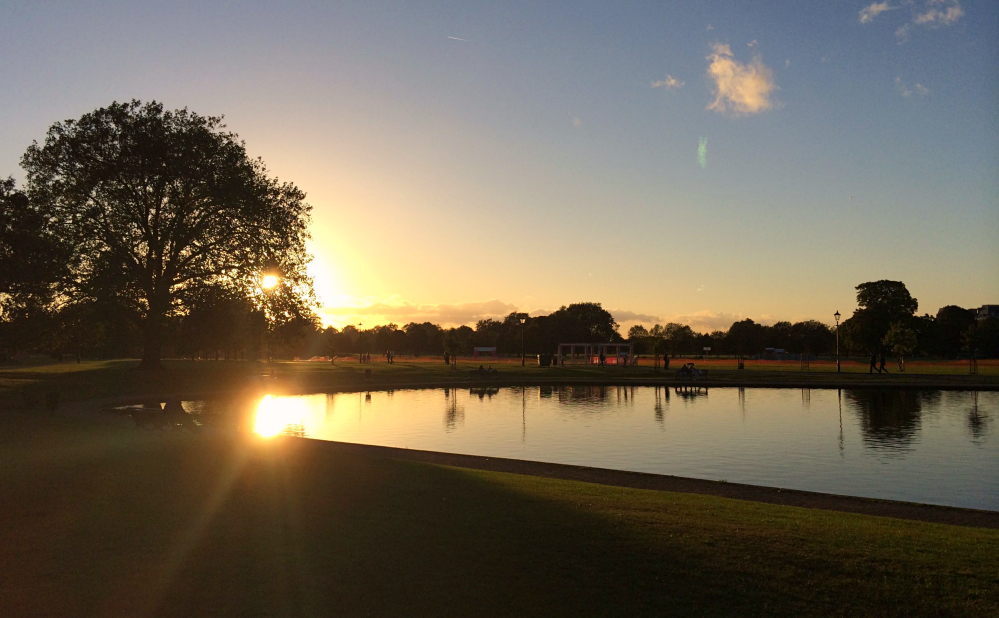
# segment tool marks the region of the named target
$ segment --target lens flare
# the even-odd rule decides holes
[[[272,437],[285,432],[291,428],[303,426],[303,412],[295,401],[286,399],[275,399],[270,395],[266,395],[260,402],[257,409],[253,431],[263,437]]]

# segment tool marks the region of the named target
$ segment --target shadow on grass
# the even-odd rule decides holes
[[[452,468],[332,452],[324,443],[302,440],[256,440],[86,427],[60,419],[3,424],[0,440],[0,522],[0,614],[105,615],[519,615],[773,615],[986,613],[996,605],[998,582],[988,566],[999,546],[997,533],[802,510],[696,496],[641,491]]]

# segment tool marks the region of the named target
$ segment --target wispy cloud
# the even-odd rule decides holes
[[[954,25],[964,16],[964,11],[960,4],[959,0],[925,0],[917,5],[917,0],[902,0],[902,5],[910,6],[911,18],[896,29],[894,33],[897,42],[900,46],[908,41],[914,27],[937,28]],[[886,11],[897,9],[902,6],[892,6],[886,1],[869,5],[860,11],[860,23],[864,24],[869,23],[877,16]]]
[[[735,59],[729,46],[720,43],[713,46],[713,52],[706,57],[710,62],[707,75],[715,82],[716,94],[715,100],[706,108],[721,113],[729,113],[739,116],[759,113],[773,108],[775,103],[771,98],[777,88],[771,69],[765,66],[759,56],[747,63],[742,63]]]
[[[756,323],[771,325],[775,320],[770,315],[749,316],[739,313],[719,312],[707,310],[703,310],[694,313],[663,316],[663,323],[671,322],[689,325],[694,331],[703,333],[718,330],[726,330],[735,322],[751,317]]]
[[[449,36],[447,38],[452,40],[464,42],[469,42],[469,40],[467,39],[457,37]]]
[[[680,89],[684,84],[684,82],[668,74],[667,73],[665,79],[651,82],[651,88]]]
[[[706,137],[699,137],[698,155],[697,153],[698,162],[702,169],[706,169],[707,157],[707,143],[708,141]]]
[[[610,309],[609,311],[618,323],[621,324],[628,322],[653,323],[657,322],[661,320],[660,316],[641,313],[637,313],[632,311],[619,309]]]
[[[924,11],[925,12],[915,14],[914,23],[933,27],[948,26],[957,22],[965,13],[957,0],[929,0]]]
[[[579,127],[583,124],[580,118],[570,113],[569,116],[570,116],[570,120],[573,126],[578,128]]]
[[[888,2],[881,2],[879,3],[874,3],[860,10],[859,15],[859,19],[860,23],[864,24],[872,22],[877,16],[884,12],[898,8],[890,6]]]
[[[710,31],[715,29],[714,28],[711,24],[707,24],[706,29],[706,31]]]
[[[928,88],[919,83],[917,83],[910,89],[907,85],[898,75],[895,79],[895,84],[897,92],[903,97],[908,98],[914,95],[921,97],[927,95],[930,91]]]
[[[356,323],[363,320],[365,327],[394,322],[401,326],[410,322],[423,322],[428,321],[445,326],[454,326],[472,324],[482,319],[499,318],[519,309],[516,305],[495,300],[450,304],[419,304],[391,299],[387,301],[371,302],[362,304],[324,307],[320,312],[325,322],[337,326]]]
[[[910,28],[910,24],[907,23],[895,30],[896,43],[900,45],[908,41],[909,37]]]

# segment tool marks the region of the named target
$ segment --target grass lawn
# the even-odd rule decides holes
[[[242,388],[261,379],[272,367],[260,362],[167,360],[162,371],[139,371],[135,360],[111,360],[0,367],[0,409],[23,407],[28,399],[40,407],[47,392],[57,390],[62,401],[71,401],[180,392],[207,392]],[[519,381],[533,384],[564,381],[610,381],[621,384],[671,380],[674,372],[656,373],[649,364],[626,368],[616,367],[573,366],[553,368],[521,367],[519,360],[461,360],[457,370],[451,370],[435,357],[405,357],[390,366],[377,358],[370,364],[361,365],[351,358],[334,364],[317,362],[279,362],[272,365],[278,377],[276,386],[286,391],[319,391],[329,389],[386,388],[395,384],[416,385],[469,380],[469,371],[483,364],[491,364],[500,371],[492,381]],[[709,359],[692,361],[709,371],[710,385],[831,387],[880,386],[938,388],[999,389],[999,361],[980,361],[978,376],[967,375],[967,362],[910,363],[906,374],[869,375],[865,364],[851,362],[843,364],[844,373],[836,374],[834,365],[813,363],[810,372],[801,371],[796,363],[761,361],[747,363],[745,371],[735,370],[733,361]],[[687,359],[673,359],[671,367],[679,367]],[[370,381],[365,379],[365,370],[371,371]]]
[[[658,615],[996,615],[999,610],[999,531],[939,525],[683,494],[637,490],[337,453],[320,442],[290,439],[270,440],[124,429],[20,412],[0,412],[0,615],[434,615]]]

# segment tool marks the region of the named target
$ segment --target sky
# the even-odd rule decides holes
[[[0,0],[0,58],[4,59],[0,106],[0,176],[24,180],[19,157],[55,121],[73,118],[115,101],[154,100],[207,115],[220,115],[276,176],[299,185],[314,208],[310,250],[321,319],[331,325],[423,322],[457,325],[520,311],[541,315],[573,302],[601,302],[623,326],[681,321],[701,331],[727,327],[737,319],[832,321],[832,313],[852,314],[857,283],[882,279],[902,280],[929,314],[949,303],[973,308],[999,299],[999,3],[967,0],[896,0],[889,2],[405,2],[75,2]]]

